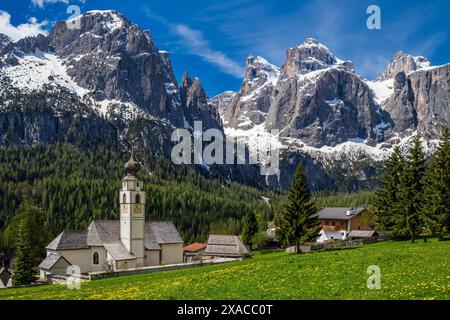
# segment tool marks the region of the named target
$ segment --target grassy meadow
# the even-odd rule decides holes
[[[287,254],[283,252],[262,254],[256,253],[254,257],[244,261],[143,275],[126,276],[83,283],[80,290],[69,290],[65,285],[52,285],[24,288],[0,290],[0,300],[7,299],[238,299],[421,299],[450,299],[450,241],[438,242],[434,238],[425,243],[421,241],[412,244],[408,242],[386,242],[331,251],[325,251],[303,254]],[[371,265],[380,266],[381,276],[381,289],[368,289],[366,283],[369,276],[366,269]]]

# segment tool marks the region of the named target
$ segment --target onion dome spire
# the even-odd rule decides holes
[[[141,167],[141,165],[135,160],[134,153],[134,146],[132,146],[131,156],[129,161],[124,166],[127,172],[127,175],[137,176],[136,175],[139,171]]]

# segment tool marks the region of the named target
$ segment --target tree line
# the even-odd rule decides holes
[[[438,236],[441,240],[450,229],[450,155],[449,128],[443,131],[439,146],[428,164],[420,141],[420,137],[416,136],[408,150],[407,154],[403,155],[399,147],[395,147],[390,157],[384,165],[384,174],[381,180],[383,187],[376,192],[375,211],[380,229],[388,232],[393,238],[409,238],[413,243],[420,234]]]

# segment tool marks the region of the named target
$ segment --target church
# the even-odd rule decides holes
[[[68,266],[78,266],[82,274],[105,271],[115,271],[167,264],[176,264],[183,263],[183,241],[173,223],[165,221],[145,221],[145,203],[146,195],[143,189],[143,183],[136,178],[141,165],[134,159],[134,151],[132,151],[131,158],[125,165],[127,174],[122,180],[122,188],[119,192],[120,212],[120,220],[93,220],[88,229],[75,231],[65,230],[60,234],[46,247],[47,256],[39,266],[41,279],[46,279],[52,275],[66,275]]]

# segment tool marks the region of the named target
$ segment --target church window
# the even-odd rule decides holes
[[[98,252],[94,252],[93,255],[93,265],[99,265],[99,256]]]
[[[139,187],[139,182],[137,182],[137,187]]]
[[[138,193],[135,198],[135,201],[138,205],[140,202],[140,196]]]
[[[126,203],[126,196],[124,193],[123,197],[123,201],[121,202]]]

